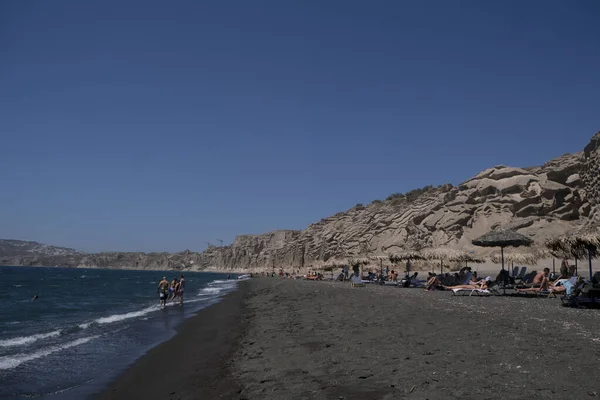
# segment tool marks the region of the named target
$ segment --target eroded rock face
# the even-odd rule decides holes
[[[584,148],[585,166],[580,174],[582,180],[585,185],[585,189],[588,202],[589,212],[589,223],[594,224],[600,223],[600,154],[600,131],[592,137],[590,143]]]
[[[587,219],[589,211],[585,197],[584,180],[579,177],[585,163],[582,153],[558,157],[542,166],[523,169],[501,166],[488,169],[455,187],[448,185],[432,190],[411,202],[390,200],[348,210],[317,222],[299,232],[290,232],[275,242],[269,234],[238,238],[231,246],[210,250],[202,263],[202,267],[229,270],[268,270],[272,268],[307,268],[314,264],[331,258],[365,254],[390,253],[404,246],[412,247],[446,245],[467,248],[471,247],[471,240],[500,224],[509,226],[540,240],[569,230]]]

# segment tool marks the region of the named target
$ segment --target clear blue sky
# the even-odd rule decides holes
[[[593,0],[569,1],[319,1],[32,1],[0,1],[0,238],[28,239],[90,251],[116,250],[153,251],[203,250],[205,240],[231,242],[236,235],[280,229],[301,229],[323,217],[372,200],[429,184],[458,183],[495,164],[532,166],[568,152],[580,151],[600,126],[600,2]]]

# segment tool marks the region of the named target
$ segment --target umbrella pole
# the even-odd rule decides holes
[[[502,267],[502,271],[504,272],[504,249],[505,248],[501,247],[501,251]],[[503,286],[503,293],[505,296],[506,292],[506,281],[504,273],[503,272],[503,281],[504,279]]]
[[[589,246],[587,250],[588,250],[589,267],[590,281],[591,281],[593,276],[592,263],[592,254],[591,249]]]
[[[578,258],[575,258],[575,275],[578,275]]]
[[[443,274],[443,260],[440,260],[440,266],[441,274]]]
[[[553,275],[555,275],[555,258],[553,258]]]

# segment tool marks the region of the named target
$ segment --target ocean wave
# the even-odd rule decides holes
[[[13,369],[26,362],[50,355],[51,354],[66,349],[80,345],[88,342],[99,337],[99,335],[81,338],[71,342],[43,349],[33,353],[22,353],[8,356],[0,357],[0,370],[4,370]]]
[[[200,294],[216,294],[220,293],[222,289],[221,288],[207,287],[209,288],[204,288],[199,291]]]
[[[91,322],[83,323],[78,325],[79,328],[82,329],[86,329],[90,327],[93,322],[93,321]]]
[[[115,314],[107,317],[103,317],[95,320],[96,323],[101,324],[105,324],[112,323],[124,320],[143,316],[151,312],[159,310],[161,306],[155,305],[138,311],[134,311],[122,314]]]
[[[234,283],[235,285],[235,281],[229,280],[215,280],[207,284],[209,285],[218,284],[222,284],[227,283],[229,284]]]
[[[16,337],[10,339],[0,340],[0,347],[8,347],[19,346],[29,344],[43,339],[60,336],[61,331],[57,330],[49,333],[37,334],[29,336]]]

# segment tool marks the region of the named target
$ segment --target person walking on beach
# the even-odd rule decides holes
[[[174,299],[175,298],[177,282],[177,278],[173,278],[172,282],[171,280],[169,291],[168,298],[167,300],[170,301]]]
[[[181,274],[179,282],[178,293],[180,301],[179,304],[182,305],[183,305],[183,298],[184,294],[185,284],[184,276],[182,275]]]
[[[178,279],[176,277],[173,281],[172,287],[172,291],[173,293],[171,297],[170,296],[170,300],[175,301],[176,297],[177,297],[179,292],[179,288],[180,284]]]
[[[159,294],[160,303],[162,306],[166,306],[166,304],[168,296],[169,287],[169,283],[166,279],[166,277],[163,277],[159,284],[158,288]]]

